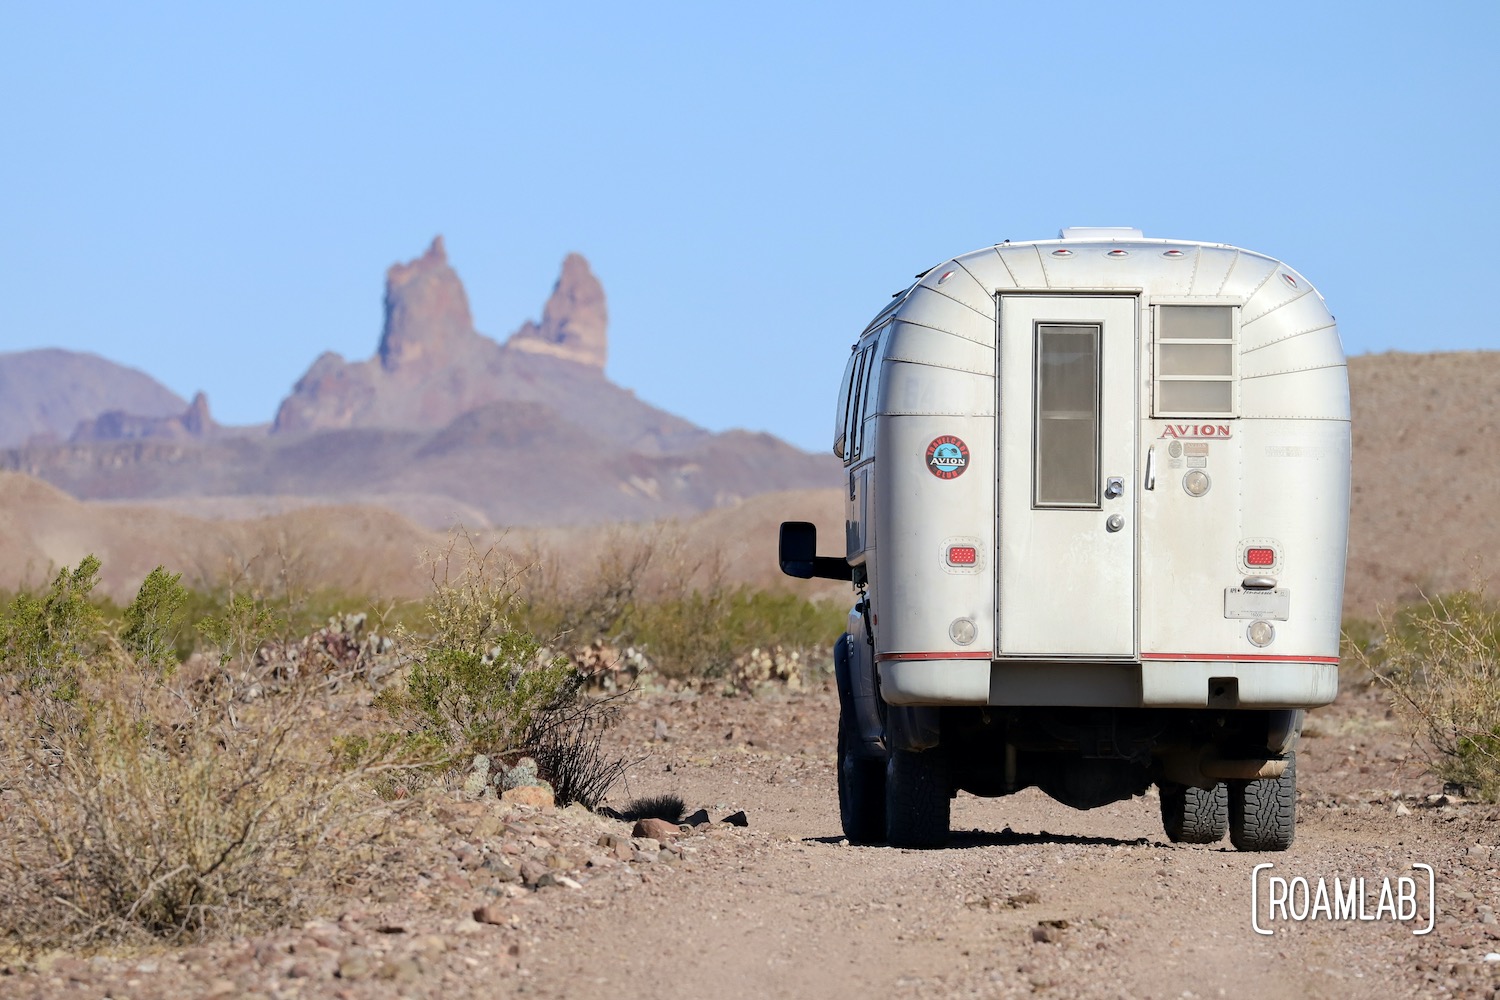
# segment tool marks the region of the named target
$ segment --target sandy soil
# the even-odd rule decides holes
[[[0,973],[0,996],[527,997],[602,998],[733,995],[743,997],[1231,997],[1494,996],[1500,993],[1500,929],[1494,912],[1500,904],[1500,809],[1450,799],[1417,765],[1377,694],[1354,692],[1313,715],[1299,754],[1299,827],[1294,848],[1284,855],[1239,854],[1227,846],[1174,846],[1163,837],[1154,795],[1088,812],[1072,811],[1033,791],[994,801],[962,795],[954,805],[952,846],[928,852],[849,846],[840,839],[832,758],[836,697],[826,690],[735,697],[659,693],[632,704],[617,734],[623,750],[637,760],[611,801],[672,792],[717,818],[744,809],[750,826],[705,825],[663,844],[630,837],[631,824],[582,812],[463,801],[446,792],[407,815],[393,849],[319,921],[262,936],[149,954],[106,956],[49,955]],[[1252,868],[1269,860],[1283,876],[1378,879],[1411,874],[1414,862],[1436,869],[1436,928],[1425,937],[1412,934],[1417,922],[1274,922],[1267,937],[1251,929]],[[530,888],[512,872],[528,864],[547,865],[560,876]]]

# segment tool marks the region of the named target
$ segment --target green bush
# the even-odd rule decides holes
[[[404,729],[397,738],[408,748],[435,752],[447,768],[466,766],[475,755],[504,758],[534,757],[561,803],[579,801],[594,808],[624,768],[620,761],[601,750],[602,737],[615,720],[612,699],[590,699],[585,692],[589,678],[575,669],[566,657],[547,652],[535,635],[515,622],[516,574],[495,548],[481,551],[469,535],[460,533],[434,562],[432,592],[425,606],[425,624],[420,630],[399,629],[400,640],[408,644],[414,659],[404,686],[383,691],[377,700]]]
[[[1382,622],[1382,634],[1352,649],[1355,660],[1390,690],[1396,710],[1407,724],[1415,740],[1428,752],[1432,771],[1446,781],[1463,786],[1470,795],[1490,801],[1500,801],[1500,608],[1487,598],[1481,587],[1406,608]]]
[[[22,692],[42,692],[50,699],[67,702],[76,698],[80,675],[89,661],[99,655],[104,646],[103,615],[89,599],[98,581],[99,560],[90,554],[75,569],[61,568],[45,594],[18,593],[12,600],[0,625],[0,657],[4,657],[2,669]]]

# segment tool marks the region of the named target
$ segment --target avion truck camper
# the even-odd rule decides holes
[[[1335,699],[1349,496],[1350,425],[1346,365],[1333,317],[1308,279],[1279,261],[1229,245],[1145,238],[1134,229],[1064,229],[1059,240],[1007,243],[957,257],[925,272],[881,311],[854,343],[840,390],[834,451],[846,464],[847,518],[843,555],[819,555],[811,523],[781,525],[780,566],[792,576],[851,580],[858,598],[834,655],[840,696],[838,791],[844,830],[850,840],[937,847],[948,836],[950,799],[958,790],[999,797],[1034,785],[1066,805],[1088,809],[1159,787],[1163,826],[1175,842],[1208,843],[1227,835],[1240,850],[1284,850],[1294,839],[1295,754],[1305,710]]]

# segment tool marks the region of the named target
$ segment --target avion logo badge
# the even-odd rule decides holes
[[[1167,424],[1160,437],[1164,439],[1227,439],[1231,437],[1231,427],[1227,424]]]
[[[950,435],[944,435],[934,439],[929,445],[926,451],[926,466],[938,479],[949,480],[956,478],[963,473],[969,464],[970,454],[966,444],[958,437]]]

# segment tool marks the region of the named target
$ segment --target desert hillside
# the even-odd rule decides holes
[[[1377,608],[1468,585],[1475,576],[1494,572],[1500,529],[1488,510],[1488,499],[1500,492],[1500,438],[1492,424],[1500,385],[1500,351],[1421,355],[1393,353],[1352,358],[1350,366],[1354,429],[1353,487],[1346,612],[1369,617]],[[105,583],[113,589],[130,587],[159,562],[209,580],[261,555],[267,561],[290,546],[309,572],[339,586],[400,596],[420,590],[419,553],[440,543],[444,535],[380,507],[311,502],[305,495],[187,498],[147,505],[132,501],[82,502],[26,475],[0,475],[0,588],[38,582],[53,568],[94,552],[105,560]],[[829,552],[841,536],[843,512],[838,488],[763,493],[669,522],[517,529],[487,528],[481,511],[422,491],[424,483],[398,478],[389,493],[399,506],[426,511],[425,524],[459,521],[521,553],[551,552],[571,572],[587,572],[608,545],[657,533],[698,554],[699,565],[717,560],[724,576],[756,585],[813,586],[781,579],[774,564],[776,525],[785,518],[817,521]],[[513,428],[525,410],[478,412],[444,430],[454,468],[483,468],[487,458],[465,459],[461,443],[471,436],[515,434],[515,448],[524,449],[525,434]],[[778,461],[780,449],[767,446],[744,475],[752,480]],[[340,475],[340,454],[334,449],[319,458],[330,475]],[[726,464],[757,454],[753,447],[725,454]]]
[[[760,492],[837,485],[840,471],[832,456],[808,454],[772,436],[736,431],[716,434],[649,404],[605,376],[608,317],[604,289],[582,256],[569,254],[538,322],[526,321],[502,342],[476,331],[463,285],[438,236],[423,255],[386,272],[385,321],[371,358],[350,361],[328,351],[315,358],[265,426],[228,428],[213,421],[207,398],[155,400],[131,394],[144,376],[121,367],[88,383],[93,393],[60,417],[51,412],[77,379],[78,357],[60,351],[0,356],[0,389],[10,371],[25,368],[35,389],[0,396],[0,467],[46,481],[79,499],[164,503],[178,511],[212,517],[233,510],[278,510],[333,503],[370,503],[393,510],[429,529],[443,530],[459,521],[473,528],[657,520],[729,506]],[[43,410],[49,415],[50,437],[4,436],[6,426],[35,426]]]

